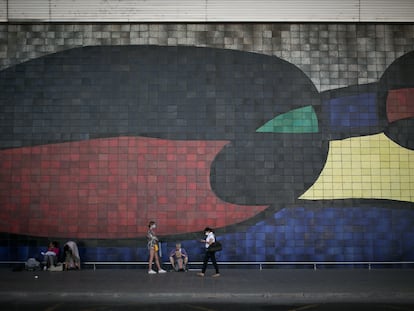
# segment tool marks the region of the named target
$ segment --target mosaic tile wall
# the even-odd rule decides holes
[[[76,240],[80,246],[83,260],[146,260],[145,227],[149,220],[157,220],[164,257],[177,241],[181,241],[194,261],[201,260],[203,249],[198,241],[205,226],[213,226],[226,247],[219,255],[221,261],[388,261],[414,260],[414,140],[414,25],[396,24],[250,24],[0,24],[0,260],[21,260],[37,255],[49,240]]]

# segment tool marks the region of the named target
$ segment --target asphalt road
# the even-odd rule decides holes
[[[142,304],[138,302],[120,302],[122,303],[77,301],[56,302],[29,302],[10,301],[1,304],[1,311],[75,311],[104,311],[121,310],[130,311],[134,310],[151,311],[162,311],[166,310],[177,311],[274,311],[355,311],[410,311],[414,310],[414,304],[410,305],[404,304],[369,304],[365,303],[353,304],[296,304],[288,305],[266,304],[249,304],[229,303],[225,304],[203,303],[172,303]]]
[[[31,272],[25,271],[15,272],[3,269],[0,272],[0,311],[24,310],[37,311],[69,311],[146,310],[211,311],[300,310],[315,311],[368,310],[381,311],[386,310],[401,311],[414,310],[414,269],[322,269],[318,270],[304,269],[269,269],[262,270],[222,269],[220,278],[212,278],[213,270],[209,269],[203,278],[197,276],[196,271],[181,273],[173,272],[157,275],[148,275],[146,269],[105,269],[57,272],[41,271]]]

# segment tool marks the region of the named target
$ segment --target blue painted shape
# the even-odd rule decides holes
[[[374,126],[379,126],[379,119],[377,107],[376,94],[374,93],[363,93],[363,94],[340,97],[327,100],[322,102],[322,111],[328,116],[329,120],[330,130],[333,132],[343,131],[350,128],[358,128]]]

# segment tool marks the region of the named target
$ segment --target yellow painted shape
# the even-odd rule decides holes
[[[319,177],[310,189],[309,188],[299,199],[312,200],[358,198],[385,199],[414,202],[414,151],[402,147],[392,141],[382,133],[374,135],[331,141],[327,160],[324,168]]]

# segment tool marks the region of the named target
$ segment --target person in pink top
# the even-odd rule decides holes
[[[52,265],[55,266],[57,265],[57,260],[59,253],[58,243],[54,241],[51,241],[48,246],[48,248],[46,252],[41,252],[41,253],[44,257],[43,262],[44,266],[43,269],[45,270],[49,269]]]

